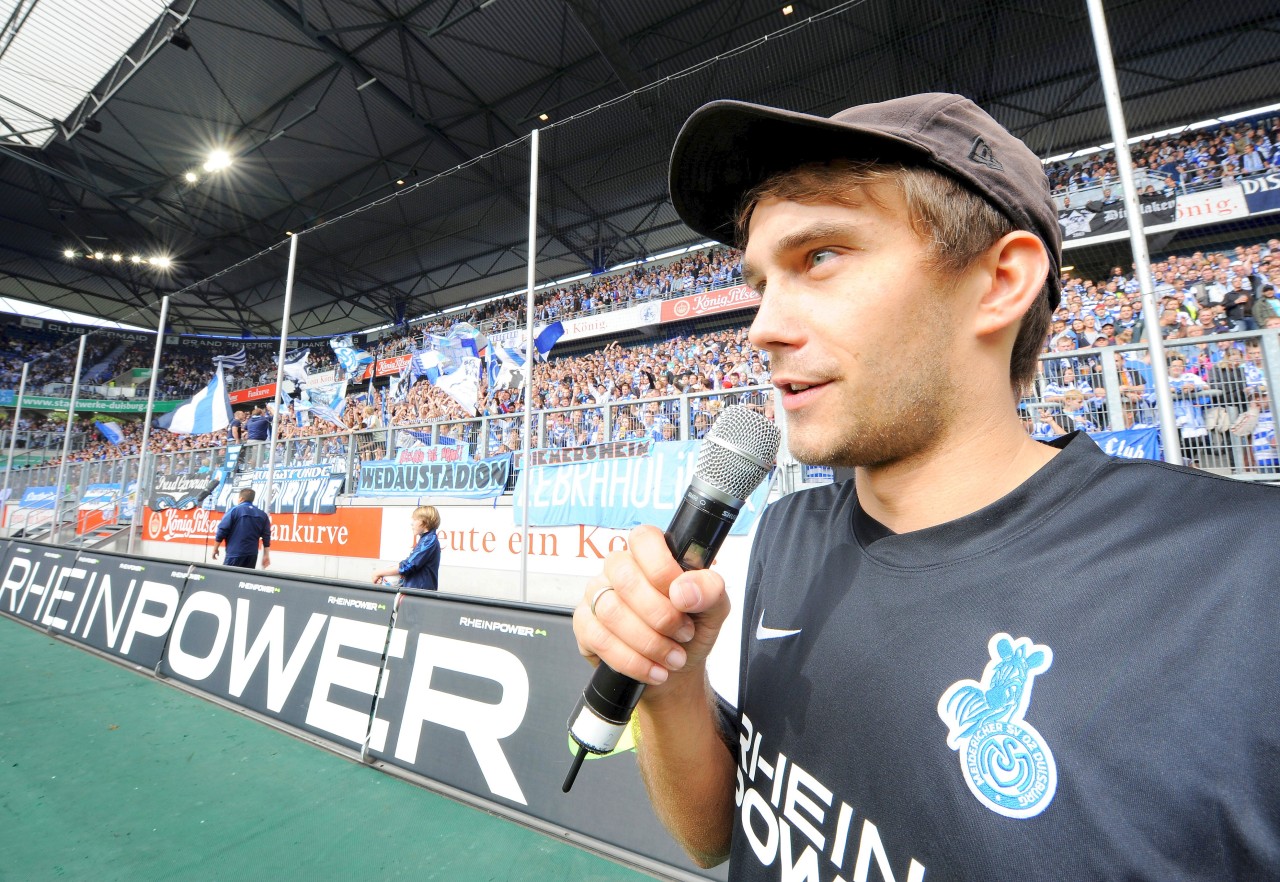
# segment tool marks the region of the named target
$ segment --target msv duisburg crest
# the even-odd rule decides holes
[[[1052,802],[1056,789],[1056,766],[1052,753],[1038,731],[1023,719],[1030,703],[1034,678],[1050,668],[1054,654],[1048,646],[1036,645],[1026,637],[1016,639],[999,632],[988,643],[990,658],[980,681],[960,680],[948,688],[938,701],[937,712],[948,728],[947,745],[958,753],[965,782],[975,797],[992,811],[1010,818],[1028,818],[1039,814]]]

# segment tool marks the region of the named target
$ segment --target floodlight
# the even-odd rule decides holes
[[[214,172],[222,170],[230,166],[232,161],[230,154],[225,150],[219,149],[210,152],[206,161],[203,167],[205,171]]]
[[[76,258],[76,252],[70,249],[66,249],[63,253],[64,258],[71,259]]]
[[[198,180],[198,176],[194,171],[189,171],[185,173],[184,178],[188,183],[196,183]]]

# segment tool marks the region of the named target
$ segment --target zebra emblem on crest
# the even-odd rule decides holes
[[[1006,633],[997,633],[988,642],[990,659],[980,681],[960,680],[948,688],[938,701],[937,712],[948,728],[947,745],[958,753],[963,777],[972,794],[986,807],[1006,817],[1024,819],[1040,814],[1050,804],[1056,791],[1056,762],[1041,734],[1024,719],[1031,699],[1034,678],[1050,668],[1053,658],[1052,650],[1025,637],[1015,640]]]

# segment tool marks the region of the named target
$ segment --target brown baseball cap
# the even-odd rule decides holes
[[[1033,233],[1044,243],[1050,262],[1049,280],[1050,306],[1056,306],[1060,298],[1061,231],[1046,175],[1035,153],[969,99],[954,94],[926,93],[849,108],[828,118],[736,101],[714,101],[699,108],[686,122],[676,139],[670,163],[670,184],[673,206],[686,224],[696,232],[726,244],[735,245],[735,221],[743,196],[772,175],[804,164],[842,158],[911,164],[932,168],[958,181],[984,198],[1019,229]]]

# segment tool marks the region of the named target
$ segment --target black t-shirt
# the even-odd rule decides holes
[[[1109,458],[1084,434],[1055,441],[1062,452],[1014,492],[974,514],[931,528],[896,536],[861,511],[852,482],[801,491],[770,505],[757,532],[744,603],[739,712],[728,719],[739,756],[731,879],[808,880],[1255,879],[1280,875],[1280,665],[1278,564],[1280,491],[1157,463]]]

